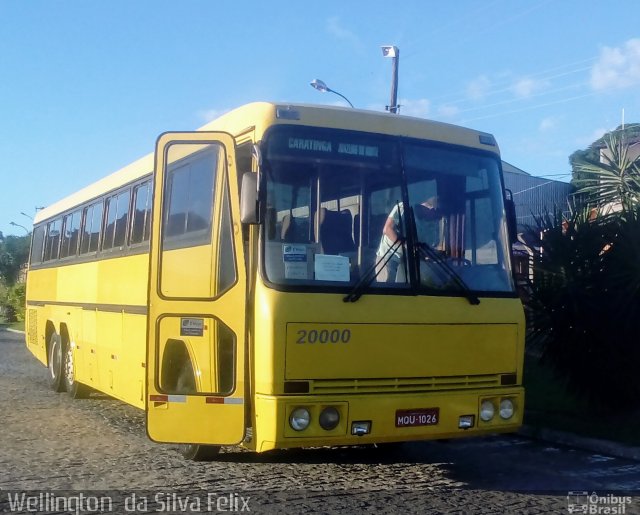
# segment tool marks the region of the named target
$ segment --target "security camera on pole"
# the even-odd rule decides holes
[[[390,105],[386,106],[386,108],[390,113],[397,114],[400,106],[397,103],[398,70],[399,64],[399,48],[392,45],[386,45],[381,47],[383,56],[392,58],[392,75],[391,94]]]

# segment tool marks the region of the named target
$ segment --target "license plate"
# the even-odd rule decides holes
[[[439,421],[439,408],[428,408],[424,409],[396,410],[395,419],[395,427],[410,427],[436,425]]]

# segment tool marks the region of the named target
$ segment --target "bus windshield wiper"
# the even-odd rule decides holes
[[[451,278],[458,287],[465,295],[470,304],[475,305],[480,304],[480,299],[477,297],[451,265],[447,262],[445,257],[425,242],[418,242],[416,246],[421,254],[425,257],[429,258],[443,270],[449,278]]]
[[[386,251],[361,277],[350,292],[343,298],[343,302],[356,302],[361,297],[365,290],[381,272],[399,248],[404,245],[404,239],[399,237]]]

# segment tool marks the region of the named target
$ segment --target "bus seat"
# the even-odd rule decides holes
[[[349,210],[344,210],[340,212],[329,210],[325,208],[321,208],[320,213],[320,243],[324,254],[336,254],[356,251],[356,248],[352,236],[352,217]]]
[[[281,237],[282,241],[290,243],[309,243],[309,218],[295,217],[289,214],[288,214],[283,217],[281,231]]]
[[[265,220],[266,236],[268,240],[275,240],[277,232],[276,212],[275,208],[270,207],[266,209],[265,216]]]

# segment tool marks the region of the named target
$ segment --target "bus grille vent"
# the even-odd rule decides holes
[[[343,393],[372,393],[387,392],[392,393],[407,392],[418,392],[500,386],[500,375],[478,375],[439,377],[411,378],[369,379],[345,379],[315,380],[311,381],[310,393],[320,394]]]
[[[29,309],[28,317],[29,321],[28,332],[28,343],[32,346],[37,345],[37,310],[33,309]]]

